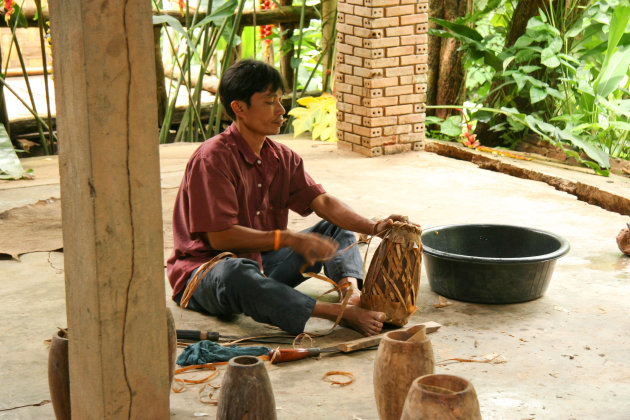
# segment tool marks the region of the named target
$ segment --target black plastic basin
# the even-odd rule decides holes
[[[425,267],[432,290],[445,297],[468,302],[501,304],[523,302],[541,297],[547,289],[551,279],[556,260],[568,252],[570,247],[568,241],[557,235],[547,232],[519,226],[484,224],[465,224],[459,225],[440,226],[424,230],[422,237]]]

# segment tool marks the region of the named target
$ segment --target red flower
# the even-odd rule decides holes
[[[178,0],[178,4],[179,4],[180,11],[183,17],[185,15],[184,11],[184,7],[185,5],[184,0]]]
[[[14,11],[14,7],[13,9],[14,4],[14,0],[5,0],[5,8],[7,11],[5,15],[5,20],[7,23],[8,25],[11,16]]]

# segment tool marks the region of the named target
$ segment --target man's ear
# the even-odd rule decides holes
[[[243,101],[235,100],[233,100],[230,105],[232,110],[233,111],[235,115],[239,115],[240,113],[244,112],[244,105]]]

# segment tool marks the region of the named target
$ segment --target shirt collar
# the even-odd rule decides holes
[[[239,151],[247,163],[251,165],[255,164],[259,158],[241,135],[235,123],[232,123],[227,130],[233,137]],[[261,157],[264,161],[266,156],[270,156],[278,160],[280,159],[270,139],[266,138],[261,149]]]

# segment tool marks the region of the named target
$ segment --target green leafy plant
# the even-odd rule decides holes
[[[329,94],[325,93],[318,97],[305,96],[297,100],[298,104],[303,106],[292,108],[288,113],[294,118],[292,123],[295,137],[296,136],[309,130],[312,134],[312,139],[315,140],[319,138],[323,141],[337,142],[336,129],[336,98]]]
[[[457,38],[467,53],[467,63],[471,76],[468,85],[476,88],[471,95],[473,101],[487,105],[475,111],[474,118],[490,124],[493,130],[500,131],[505,145],[514,144],[525,131],[531,131],[563,149],[567,153],[602,174],[607,174],[610,166],[608,155],[630,159],[629,143],[628,106],[630,99],[628,88],[628,70],[630,62],[630,35],[629,31],[630,8],[615,0],[585,2],[549,2],[528,23],[525,33],[509,48],[502,50],[501,35],[505,33],[505,8],[486,20],[486,25],[498,27],[497,31],[466,26],[466,21],[449,22],[435,19],[445,29],[432,31],[434,35]]]

